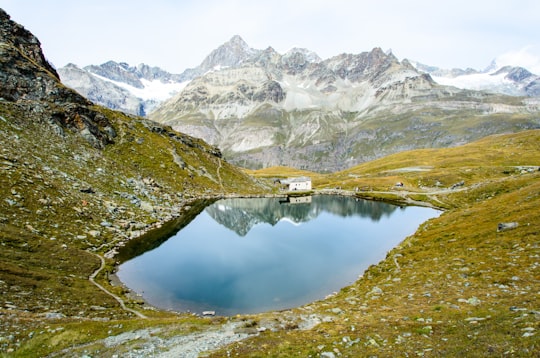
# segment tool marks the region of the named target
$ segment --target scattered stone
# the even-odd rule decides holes
[[[375,339],[371,338],[369,338],[366,344],[366,345],[370,345],[376,347],[380,347],[380,346]]]
[[[451,189],[454,189],[464,186],[465,182],[463,181],[459,181],[461,182],[456,183],[451,186]]]
[[[520,308],[515,306],[511,306],[510,309],[512,311],[525,311],[528,309],[524,308]]]
[[[153,212],[154,210],[154,208],[151,203],[145,201],[141,201],[140,204],[140,208],[145,211],[149,212]]]
[[[26,225],[26,229],[33,233],[38,233],[38,231],[32,226],[28,224]]]
[[[91,194],[95,194],[95,190],[94,192],[93,188],[89,187],[88,188],[82,189],[80,189],[80,192],[85,193]]]
[[[11,206],[13,206],[17,204],[17,202],[13,200],[6,198],[5,201]]]
[[[368,294],[375,295],[382,295],[383,293],[382,289],[380,289],[380,288],[376,286],[371,289],[371,291],[367,294],[370,295]]]
[[[112,225],[113,224],[107,221],[102,221],[100,224],[101,226],[106,227],[111,227]]]
[[[481,300],[476,297],[472,297],[468,299],[464,299],[462,298],[458,299],[458,302],[462,303],[466,303],[473,306],[477,306],[481,304]]]
[[[509,222],[507,223],[499,223],[497,227],[497,232],[500,232],[510,230],[517,228],[519,224],[516,222]]]
[[[489,317],[469,317],[465,319],[465,321],[470,323],[471,324],[476,324],[480,321],[483,321],[487,319]]]
[[[336,358],[336,355],[332,352],[321,352],[320,357],[323,358]]]
[[[45,318],[50,319],[61,319],[67,317],[64,314],[56,312],[48,312],[44,314]]]
[[[50,205],[50,200],[42,198],[38,199],[38,202],[43,205],[46,206]]]
[[[88,231],[88,234],[93,237],[96,238],[101,236],[101,232],[97,230],[92,230]]]

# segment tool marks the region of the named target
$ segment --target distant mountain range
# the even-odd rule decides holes
[[[94,102],[110,108],[141,116],[145,116],[160,103],[181,90],[188,81],[180,75],[171,74],[157,67],[153,67],[143,64],[133,67],[125,63],[110,61],[100,65],[93,65],[80,68],[73,64],[57,69],[63,83],[76,90],[84,96]]]
[[[74,64],[69,64],[58,69],[62,82],[96,103],[132,114],[146,116],[162,102],[181,91],[190,80],[201,76],[208,72],[230,67],[236,67],[248,58],[261,52],[250,48],[237,34],[227,43],[211,52],[198,67],[186,70],[181,74],[172,74],[158,67],[151,67],[145,64],[134,66],[124,63],[109,61],[100,65],[92,65],[81,68]],[[515,96],[540,96],[540,77],[520,66],[501,66],[494,60],[485,70],[467,69],[444,69],[408,60],[419,72],[430,74],[435,83],[456,87],[462,89],[481,90]],[[301,54],[309,63],[317,63],[323,60],[315,53],[303,48],[293,48],[287,53],[288,57]]]
[[[540,96],[540,76],[534,74],[522,67],[516,66],[501,66],[495,60],[484,70],[480,71],[472,69],[457,69],[447,70],[412,62],[416,68],[420,71],[430,74],[437,83],[444,85],[453,86],[464,89],[477,90],[481,90],[515,96]]]
[[[132,67],[124,63],[108,62],[99,66],[88,66],[82,69],[69,65],[58,70],[63,82],[97,103],[138,115],[146,115],[151,119],[171,126],[175,129],[200,138],[219,147],[230,162],[247,167],[263,167],[275,165],[286,165],[320,171],[334,171],[399,151],[416,148],[453,146],[492,134],[540,127],[539,109],[539,77],[519,67],[492,68],[485,71],[465,70],[443,70],[407,60],[400,61],[390,52],[386,53],[379,48],[358,54],[342,54],[324,60],[308,49],[295,48],[282,55],[270,47],[263,50],[253,49],[238,35],[209,53],[199,66],[174,75],[155,67],[144,65]]]

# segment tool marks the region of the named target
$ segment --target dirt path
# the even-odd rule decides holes
[[[221,176],[220,171],[222,167],[222,161],[219,157],[218,160],[218,162],[217,175],[221,189],[222,193],[224,192],[224,187],[223,185]]]
[[[105,261],[103,257],[93,252],[87,251],[91,254],[99,258],[101,263],[100,267],[89,276],[89,281],[91,282],[101,290],[107,294],[115,299],[120,305],[122,309],[129,312],[134,314],[140,318],[146,319],[147,317],[143,314],[137,311],[127,307],[124,302],[120,297],[109,291],[104,287],[100,284],[95,281],[95,278],[101,271],[105,266]]]

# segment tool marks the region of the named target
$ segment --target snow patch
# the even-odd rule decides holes
[[[453,87],[472,89],[479,90],[498,85],[505,83],[509,83],[511,82],[505,79],[506,73],[502,73],[498,75],[493,75],[489,73],[477,73],[479,74],[464,75],[451,78],[452,77],[442,77],[434,76],[432,77],[437,83],[448,86],[455,86]]]
[[[137,88],[122,82],[116,81],[110,79],[93,73],[92,75],[98,78],[116,85],[127,90],[135,96],[144,100],[150,100],[163,101],[168,99],[185,88],[190,81],[180,82],[182,83],[174,82],[164,83],[159,80],[150,81],[145,79],[141,79],[144,88]]]

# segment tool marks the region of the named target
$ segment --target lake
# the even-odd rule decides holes
[[[297,307],[322,298],[354,282],[369,266],[382,260],[390,250],[415,231],[421,223],[440,214],[437,210],[420,207],[402,207],[385,203],[346,197],[321,195],[294,199],[290,202],[275,198],[237,199],[223,199],[207,207],[186,226],[159,246],[120,265],[117,274],[122,282],[152,305],[165,309],[196,312],[215,311],[217,315],[229,315],[253,313]]]

